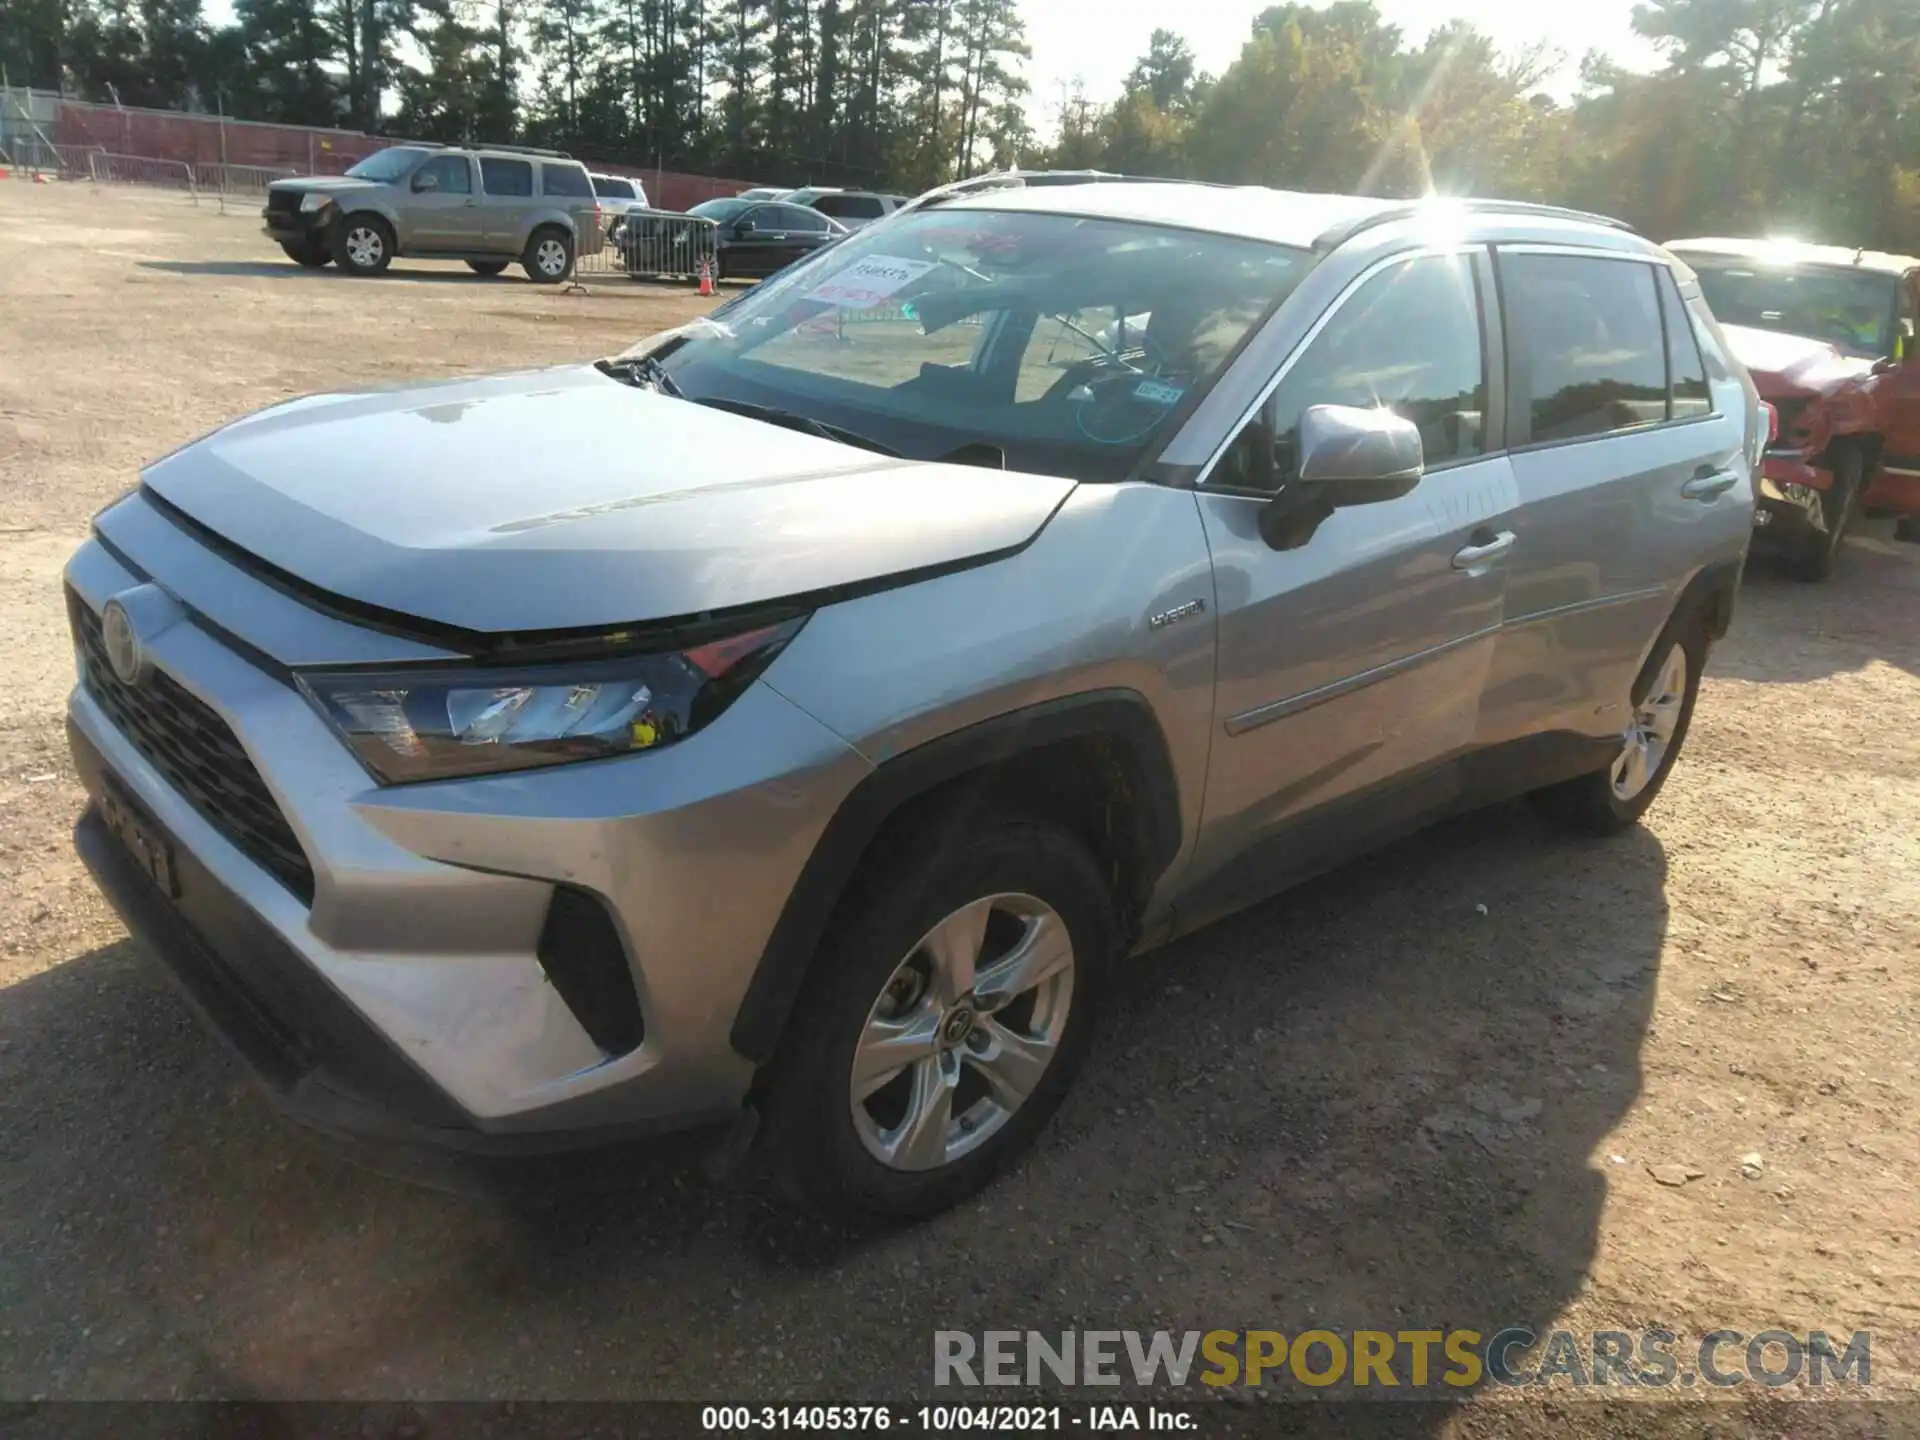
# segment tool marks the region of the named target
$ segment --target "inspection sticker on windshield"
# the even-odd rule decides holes
[[[1145,378],[1134,387],[1133,397],[1145,402],[1171,407],[1179,404],[1185,392],[1183,387]]]
[[[934,267],[935,262],[875,255],[861,260],[839,271],[811,291],[805,298],[832,304],[843,309],[865,309],[876,305]]]

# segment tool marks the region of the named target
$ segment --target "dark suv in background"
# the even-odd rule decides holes
[[[266,231],[297,264],[317,269],[331,262],[350,274],[367,275],[382,273],[396,256],[463,260],[480,275],[497,275],[517,261],[535,283],[557,283],[571,275],[577,257],[597,253],[605,240],[593,184],[583,164],[559,152],[506,147],[463,148],[421,144],[390,147],[360,161],[340,177],[301,177],[273,183],[263,213]]]

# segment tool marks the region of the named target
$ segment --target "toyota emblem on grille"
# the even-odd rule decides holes
[[[139,684],[146,668],[145,652],[125,606],[117,598],[108,601],[102,613],[102,641],[108,662],[115,676],[123,683],[130,686]]]

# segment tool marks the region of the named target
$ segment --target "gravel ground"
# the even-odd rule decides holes
[[[433,1189],[367,1167],[278,1120],[201,1030],[87,884],[67,840],[80,804],[59,721],[71,665],[56,577],[93,511],[131,484],[140,463],[255,407],[302,392],[597,356],[696,311],[686,292],[606,283],[581,296],[412,264],[375,283],[296,271],[240,216],[151,195],[0,183],[0,606],[9,663],[0,674],[0,1399],[217,1397],[902,1398],[930,1391],[933,1328],[1502,1328],[1872,1331],[1875,1392],[1909,1394],[1920,1371],[1920,1082],[1914,958],[1920,933],[1920,553],[1869,525],[1824,588],[1801,587],[1763,567],[1749,577],[1734,635],[1714,655],[1685,758],[1644,829],[1603,845],[1569,842],[1512,806],[1452,823],[1131,967],[1084,1078],[1031,1162],[960,1211],[912,1230],[850,1237],[787,1220],[747,1182],[709,1183],[684,1155],[614,1153],[550,1168],[436,1176]],[[1626,1423],[1594,1406],[1487,1395],[1407,1422],[1436,1435],[1538,1425],[1578,1434],[1613,1434]],[[1757,1401],[1751,1386],[1705,1413],[1740,1431],[1888,1433],[1887,1414]],[[1703,1412],[1668,1406],[1663,1429]]]

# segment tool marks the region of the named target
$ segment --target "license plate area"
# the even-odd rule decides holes
[[[109,777],[104,776],[98,804],[105,824],[135,860],[169,899],[177,900],[180,895],[171,845],[156,822]]]

